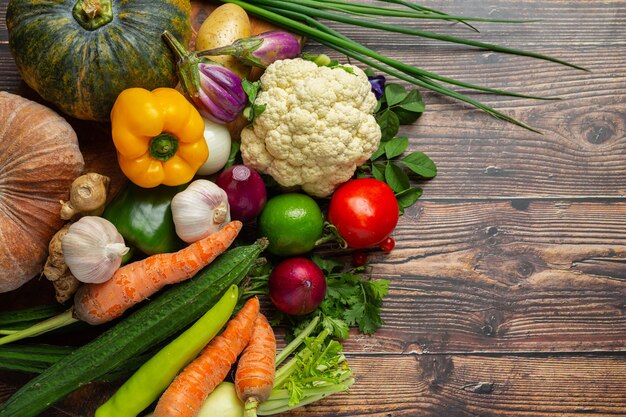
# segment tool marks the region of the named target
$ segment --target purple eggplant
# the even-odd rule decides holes
[[[189,52],[166,30],[162,35],[164,40],[173,52],[177,60],[177,72],[182,88],[191,99],[201,114],[205,117],[217,123],[227,123],[234,120],[247,104],[247,97],[243,88],[241,78],[232,71],[217,63],[205,57],[200,57],[195,53]]]
[[[197,52],[197,56],[208,56],[229,55],[233,56],[245,64],[265,68],[277,60],[296,58],[301,55],[301,46],[297,39],[293,34],[282,31],[268,31],[252,37],[238,39],[230,45],[213,49]]]

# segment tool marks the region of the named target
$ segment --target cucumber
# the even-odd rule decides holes
[[[189,325],[210,309],[228,287],[241,281],[267,245],[267,239],[260,239],[254,244],[230,249],[194,277],[165,291],[92,341],[57,362],[22,387],[0,407],[0,417],[34,417],[81,386],[101,378],[124,362],[144,352]]]

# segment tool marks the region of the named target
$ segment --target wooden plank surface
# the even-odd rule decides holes
[[[626,392],[623,388],[626,365],[626,358],[597,355],[575,356],[541,356],[506,355],[502,356],[477,355],[355,355],[348,354],[347,358],[356,375],[357,381],[349,393],[342,393],[284,415],[296,417],[364,416],[375,417],[439,417],[444,416],[467,417],[514,417],[585,416],[621,416],[626,414]],[[93,415],[94,410],[113,393],[116,386],[111,384],[94,383],[72,394],[44,415],[63,417],[81,417]],[[13,391],[11,384],[3,380],[0,384],[0,395]],[[23,378],[15,374],[16,381],[23,382]]]
[[[415,22],[416,27],[549,54],[589,68],[592,72],[583,72],[532,59],[508,56],[427,40],[334,25],[349,36],[406,63],[470,82],[531,94],[561,97],[559,101],[516,99],[477,94],[472,96],[540,129],[542,136],[498,121],[457,102],[425,92],[428,109],[415,125],[402,127],[401,132],[410,138],[410,149],[426,151],[438,164],[439,174],[435,180],[421,184],[425,192],[420,202],[406,212],[393,236],[398,244],[391,254],[371,253],[373,277],[391,279],[391,291],[383,309],[384,328],[370,338],[353,332],[345,347],[358,381],[351,391],[288,414],[292,416],[459,416],[626,416],[626,113],[626,1],[533,0],[522,2],[511,0],[451,0],[444,3],[426,0],[419,2],[454,14],[544,20],[520,25],[480,24],[480,35],[453,23]],[[88,416],[114,389],[116,384],[93,384],[80,390],[43,415],[47,417]],[[0,89],[32,95],[19,79],[8,50],[4,13],[7,1],[0,1]],[[25,381],[26,376],[0,372],[0,402]],[[24,293],[49,292],[50,287],[34,282],[23,289]],[[14,295],[0,295],[0,309],[15,305]],[[314,44],[307,44],[308,52],[330,52]],[[195,16],[201,16],[205,6],[196,2]],[[100,163],[103,168],[116,165],[105,158]]]

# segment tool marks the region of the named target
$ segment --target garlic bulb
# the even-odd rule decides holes
[[[103,218],[94,216],[85,216],[70,226],[68,232],[62,239],[62,249],[66,264],[74,276],[80,281],[87,283],[101,283],[110,279],[121,264],[122,258],[130,249],[125,246],[123,238],[112,223]]]
[[[210,175],[215,173],[222,169],[227,162],[230,155],[231,143],[231,138],[230,133],[227,127],[212,121],[205,118],[204,138],[209,149],[209,155],[205,163],[198,169],[197,174],[200,175]]]
[[[192,243],[218,231],[224,225],[230,221],[230,209],[226,192],[211,181],[200,179],[193,182],[183,191],[175,195],[172,200],[171,207],[176,233],[185,242]]]

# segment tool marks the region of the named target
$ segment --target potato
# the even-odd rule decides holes
[[[236,4],[227,3],[216,8],[204,21],[198,31],[196,41],[196,51],[206,50],[229,45],[237,39],[248,37],[251,35],[251,26],[249,18],[245,10]],[[251,68],[239,62],[236,58],[225,55],[223,56],[209,56],[210,59],[223,65],[233,71],[242,78],[246,78]]]

